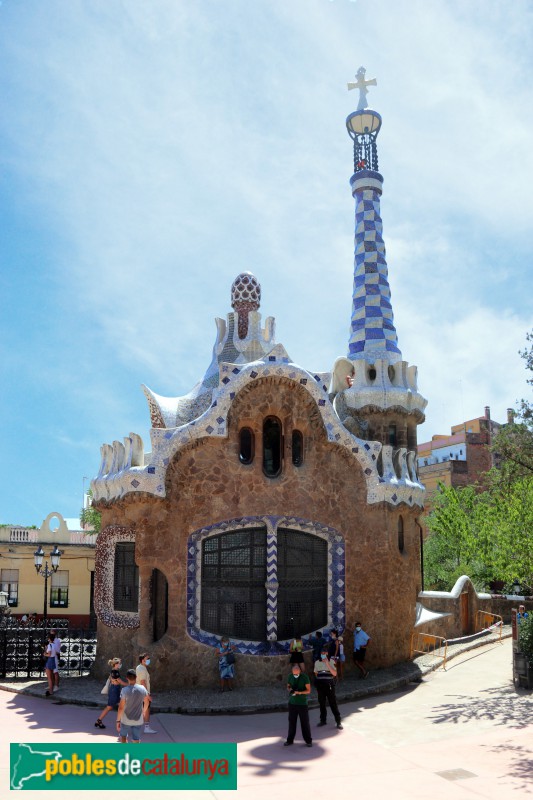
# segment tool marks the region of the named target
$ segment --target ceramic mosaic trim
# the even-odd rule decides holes
[[[422,484],[411,480],[389,482],[378,474],[376,464],[381,448],[381,443],[363,441],[352,434],[342,425],[331,403],[328,392],[329,381],[323,373],[310,373],[289,361],[289,357],[281,345],[276,345],[266,359],[242,365],[224,363],[220,365],[220,382],[210,407],[202,416],[188,424],[177,428],[166,429],[156,428],[151,430],[152,450],[149,464],[143,467],[133,467],[113,472],[113,465],[119,462],[109,457],[108,446],[104,446],[102,464],[99,475],[91,484],[95,500],[103,499],[108,500],[117,499],[134,492],[143,492],[160,497],[165,497],[165,483],[167,467],[178,451],[192,442],[207,437],[227,438],[227,417],[234,399],[241,390],[258,379],[269,377],[285,378],[299,384],[314,400],[322,418],[328,440],[344,448],[360,466],[367,485],[367,503],[386,502],[392,504],[423,505],[425,490]],[[105,471],[110,460],[112,464],[107,473]]]
[[[204,539],[221,533],[246,529],[264,525],[267,531],[267,553],[269,545],[268,535],[272,537],[270,541],[270,553],[272,557],[273,540],[279,527],[300,531],[318,536],[328,541],[328,611],[327,628],[336,627],[342,631],[345,626],[345,544],[343,536],[333,528],[296,517],[286,516],[259,516],[255,517],[243,517],[225,521],[199,529],[189,536],[187,550],[187,633],[195,640],[214,649],[219,646],[221,637],[201,629],[200,624],[201,594],[201,546]],[[231,638],[237,652],[249,655],[286,655],[289,651],[290,640],[252,641]],[[315,631],[310,631],[303,638],[304,645],[310,648],[309,637]]]
[[[95,557],[94,607],[98,619],[108,627],[133,629],[139,627],[140,622],[139,613],[114,610],[114,577],[115,547],[118,542],[135,542],[135,531],[126,527],[115,525],[109,525],[100,532],[97,539]]]

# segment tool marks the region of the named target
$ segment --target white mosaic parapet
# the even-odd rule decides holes
[[[330,388],[330,394],[334,396],[342,392],[344,401],[348,409],[359,411],[368,406],[382,410],[397,408],[408,413],[418,412],[422,422],[427,401],[418,391],[417,378],[418,368],[405,361],[398,361],[392,365],[386,359],[377,359],[371,363],[365,360],[353,361],[343,357],[336,360],[333,367]]]
[[[330,373],[311,373],[292,363],[282,345],[275,345],[265,358],[248,364],[220,363],[219,383],[210,406],[199,418],[177,428],[153,428],[150,433],[152,447],[149,462],[143,466],[125,465],[123,453],[117,442],[111,449],[109,445],[102,446],[102,463],[98,476],[91,484],[95,501],[116,499],[141,492],[164,498],[166,473],[169,464],[179,451],[194,441],[210,437],[227,438],[227,420],[232,403],[239,392],[251,383],[266,377],[279,377],[295,382],[311,395],[320,412],[328,441],[346,450],[354,460],[354,468],[361,470],[367,485],[367,502],[371,504],[384,501],[392,505],[404,504],[423,506],[424,486],[412,480],[407,467],[398,478],[393,468],[388,477],[379,474],[378,464],[386,449],[378,442],[363,441],[351,433],[342,425],[329,399]],[[138,449],[139,441],[137,436],[137,461],[140,461]]]
[[[239,312],[232,312],[227,315],[227,320],[216,318],[217,335],[213,348],[212,360],[203,378],[187,395],[176,397],[165,397],[157,394],[145,385],[141,385],[148,401],[152,428],[160,428],[164,429],[180,427],[198,418],[207,411],[210,406],[220,378],[220,365],[223,361],[238,364],[254,362],[268,355],[275,346],[275,321],[273,317],[268,317],[265,322],[265,327],[261,326],[261,314],[256,311],[246,311],[247,323],[246,334],[243,338],[239,338]]]

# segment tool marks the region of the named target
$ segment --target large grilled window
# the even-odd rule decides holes
[[[327,544],[325,540],[302,532],[279,528],[277,535],[277,564],[278,574],[277,633],[278,639],[286,639],[298,635],[305,634],[325,626],[327,622],[327,593],[328,585]]]
[[[266,635],[266,530],[259,528],[226,533],[208,538],[202,543],[201,612],[201,627],[205,630],[221,635],[254,640],[264,640]]]
[[[214,634],[255,641],[265,641],[267,636],[266,579],[266,530],[261,528],[224,533],[207,538],[202,542],[201,603],[200,627]],[[328,624],[328,546],[325,540],[312,534],[285,529],[277,529],[277,640],[284,640],[299,634],[307,634]]]
[[[139,583],[138,572],[138,568],[135,563],[135,542],[122,542],[116,544],[115,549],[114,582],[114,606],[115,610],[138,612],[138,587]]]

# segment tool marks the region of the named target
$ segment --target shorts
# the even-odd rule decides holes
[[[56,663],[56,659],[55,656],[48,656],[46,659],[45,665],[45,669],[48,669],[54,672],[57,671]]]
[[[142,725],[128,725],[121,722],[120,725],[120,736],[124,738],[128,738],[129,737],[131,741],[136,742],[140,742],[140,737]]]
[[[366,649],[365,648],[361,648],[353,652],[353,659],[355,663],[360,663],[364,662],[366,653]]]

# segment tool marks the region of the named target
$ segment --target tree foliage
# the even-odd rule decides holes
[[[492,449],[499,456],[500,466],[487,474],[484,481],[485,491],[479,491],[479,487],[470,486],[457,489],[440,485],[427,521],[430,534],[424,545],[424,571],[426,588],[449,590],[460,575],[468,573],[477,588],[484,589],[494,580],[502,580],[509,584],[516,580],[533,592],[533,406],[529,400],[522,399],[514,423],[504,426],[494,438]],[[529,372],[533,374],[533,331],[527,334],[528,347],[521,354]],[[526,382],[533,386],[533,375]]]
[[[92,490],[90,489],[86,492],[90,502],[87,507],[80,509],[80,523],[83,528],[90,528],[89,533],[99,533],[101,529],[101,514],[92,504]]]

